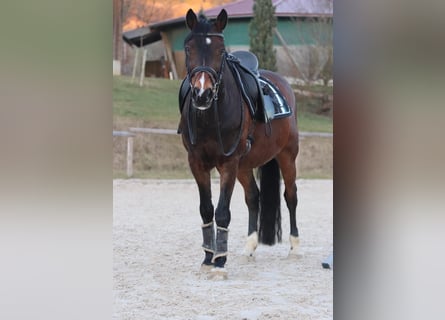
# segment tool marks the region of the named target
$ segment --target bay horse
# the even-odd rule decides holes
[[[299,149],[299,139],[296,118],[295,96],[290,86],[285,79],[276,73],[260,69],[259,75],[273,84],[282,95],[290,108],[292,116],[272,120],[268,123],[255,120],[243,96],[234,75],[229,69],[229,55],[225,48],[223,31],[227,23],[227,13],[223,8],[214,22],[210,21],[201,13],[198,18],[191,8],[186,15],[186,24],[190,31],[184,42],[186,69],[186,92],[180,104],[181,115],[178,132],[182,134],[183,145],[187,151],[189,165],[199,190],[200,203],[199,208],[202,221],[203,248],[205,256],[201,266],[209,268],[215,274],[226,275],[225,263],[227,259],[229,226],[231,219],[230,204],[236,178],[240,182],[244,190],[249,216],[247,240],[245,251],[246,256],[252,256],[259,242],[270,246],[281,240],[280,187],[280,169],[284,181],[285,189],[284,196],[290,216],[290,254],[296,253],[299,241],[296,219],[297,196],[296,177],[296,159]],[[212,203],[211,188],[211,171],[214,167],[218,170],[220,177],[220,195],[215,211]],[[254,175],[253,168],[258,168],[260,189],[258,187]]]

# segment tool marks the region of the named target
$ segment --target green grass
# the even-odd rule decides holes
[[[323,115],[316,113],[322,105],[322,101],[316,98],[300,97],[296,97],[297,102],[298,122],[298,126],[300,131],[333,132],[333,123],[331,115]],[[295,87],[301,90],[308,91],[315,93],[319,93],[327,95],[333,95],[333,88],[324,86],[299,86]]]
[[[298,112],[298,125],[299,131],[320,132],[328,132],[333,133],[333,123],[331,118],[329,117],[307,112]]]
[[[115,128],[131,123],[148,127],[176,129],[179,119],[178,92],[181,81],[153,78],[146,78],[143,87],[138,86],[139,79],[135,79],[133,84],[130,77],[120,76],[115,76],[113,79],[113,111],[115,123]],[[318,101],[307,99],[297,99],[298,121],[299,131],[308,131],[331,132],[333,129],[332,118],[314,113]],[[332,91],[332,88],[318,87],[314,87],[314,91],[319,92],[326,90]],[[118,129],[127,129],[125,128],[117,128]]]
[[[179,118],[178,95],[180,81],[172,81],[165,79],[146,78],[142,87],[138,85],[139,80],[136,78],[133,84],[130,77],[114,77],[113,78],[113,112],[115,120],[125,118],[129,120],[134,120],[143,121],[144,124],[160,128],[176,128]]]

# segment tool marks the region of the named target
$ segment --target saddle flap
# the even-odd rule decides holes
[[[191,89],[190,83],[188,79],[188,77],[186,77],[182,82],[180,87],[178,99],[179,99],[179,108],[181,115],[182,113],[183,108],[185,101],[185,100]]]
[[[259,101],[261,99],[260,86],[258,81],[258,77],[248,68],[244,65],[240,63],[242,62],[235,56],[231,54],[227,57],[228,66],[234,77],[236,84],[240,91],[244,100],[247,104],[252,117],[256,118],[256,114],[259,109],[261,109],[258,105],[263,103]]]
[[[244,101],[248,104],[252,116],[258,121],[267,123],[271,120],[285,117],[290,115],[291,111],[285,99],[277,88],[267,79],[258,75],[258,61],[255,55],[247,51],[238,51],[231,53],[229,60],[229,65],[242,94]]]
[[[264,111],[268,119],[271,120],[286,117],[291,115],[291,110],[285,99],[277,88],[266,78],[260,77],[259,80],[261,87],[263,96],[264,106]]]
[[[248,51],[235,51],[230,54],[234,56],[239,60],[241,65],[250,70],[255,76],[259,77],[259,74],[258,69],[259,65],[257,57],[252,53]]]

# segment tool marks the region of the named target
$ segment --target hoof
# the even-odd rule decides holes
[[[239,261],[242,263],[247,264],[254,262],[255,262],[255,255],[249,255],[251,256],[245,255],[244,254],[239,257]]]
[[[252,257],[253,259],[254,253],[258,245],[258,234],[257,232],[253,232],[252,234],[247,237],[247,241],[243,252],[243,255],[247,257]]]
[[[304,255],[300,252],[299,247],[300,242],[299,237],[297,237],[290,235],[289,242],[290,240],[290,246],[289,257],[301,257]]]
[[[228,276],[227,270],[224,268],[212,268],[210,272],[209,279],[214,280],[227,280]]]
[[[291,250],[290,250],[287,258],[290,259],[300,259],[304,257],[304,254],[300,252],[295,252]]]
[[[209,273],[214,267],[214,265],[212,264],[201,264],[200,269],[200,273]]]

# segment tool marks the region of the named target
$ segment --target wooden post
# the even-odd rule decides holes
[[[128,136],[127,139],[127,177],[132,177],[133,175],[133,139],[135,139],[131,136]]]
[[[147,49],[144,48],[143,51],[142,62],[140,78],[139,85],[141,88],[143,85],[143,83],[145,75],[145,69],[146,57]]]
[[[165,49],[166,49],[167,55],[168,60],[170,61],[170,65],[172,70],[173,76],[174,79],[178,79],[178,75],[175,62],[173,56],[172,48],[167,35],[165,32],[161,32],[161,36],[163,40]]]
[[[136,74],[136,72],[137,62],[139,54],[140,48],[137,48],[135,49],[136,53],[135,51],[134,62],[133,66],[132,77],[131,81],[133,84]]]
[[[113,0],[113,60],[121,61],[122,57],[122,32],[123,12],[123,0]]]
[[[135,135],[136,134],[126,131],[117,131],[113,130],[113,136],[127,137],[127,164],[126,168],[127,172],[127,176],[129,177],[133,176],[133,139]]]

